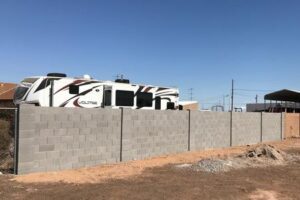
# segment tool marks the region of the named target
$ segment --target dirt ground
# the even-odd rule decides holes
[[[223,149],[194,152],[159,157],[141,161],[134,161],[112,165],[110,165],[57,172],[31,174],[22,176],[4,175],[0,175],[0,199],[300,199],[300,162],[298,161],[282,166],[272,166],[261,168],[247,168],[217,173],[202,172],[190,170],[179,170],[174,167],[174,164],[183,163],[195,163],[201,159],[214,157],[223,158],[235,154],[239,154],[250,148],[246,146]],[[300,155],[300,139],[291,139],[281,142],[271,143],[277,148],[286,152]]]

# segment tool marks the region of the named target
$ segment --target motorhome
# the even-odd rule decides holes
[[[179,91],[177,88],[153,86],[149,85],[131,84],[129,80],[125,79],[118,79],[114,81],[101,81],[93,79],[90,76],[86,75],[80,78],[76,78],[68,77],[64,74],[56,73],[51,73],[46,76],[37,76],[25,78],[18,86],[15,92],[14,99],[14,104],[20,104],[24,103],[44,107],[71,107],[94,108],[106,107],[117,108],[121,107],[135,109],[148,109],[157,110],[178,109]]]

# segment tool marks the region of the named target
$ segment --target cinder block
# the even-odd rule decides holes
[[[40,114],[40,118],[41,122],[44,122],[55,121],[55,115],[47,114]]]
[[[54,134],[52,135],[57,136],[63,136],[67,135],[67,129],[63,128],[59,128],[61,129],[56,129],[52,130],[54,131]]]
[[[62,123],[58,121],[48,121],[48,128],[51,129],[57,129],[62,128]]]
[[[91,128],[80,128],[79,130],[79,134],[83,135],[87,135],[91,133]]]
[[[36,134],[35,130],[23,130],[19,132],[19,137],[22,138],[32,138],[36,136]]]
[[[50,151],[46,152],[47,161],[48,160],[58,159],[60,156],[60,151]]]
[[[79,162],[84,162],[91,161],[91,159],[90,155],[86,155],[88,156],[80,156],[79,158]]]
[[[35,129],[47,129],[48,127],[48,123],[46,122],[37,122],[39,123],[35,123]]]
[[[74,122],[70,121],[62,121],[61,123],[61,127],[64,128],[73,128],[74,126]]]
[[[82,120],[84,121],[85,119],[81,119],[82,115],[83,116],[85,115],[77,114],[69,114],[68,117],[69,120],[73,122],[80,122]]]
[[[91,128],[97,128],[97,121],[86,121],[86,127]]]
[[[34,130],[35,128],[35,123],[27,122],[23,121],[22,117],[21,119],[20,117],[19,126],[19,130]]]
[[[92,120],[92,115],[89,113],[85,113],[80,115],[80,120],[83,121],[87,121]]]
[[[48,136],[47,139],[47,144],[57,144],[61,142],[61,136]]]
[[[70,128],[68,129],[67,130],[67,134],[70,135],[74,135],[72,136],[76,135],[79,135],[79,128]]]
[[[72,144],[74,141],[74,137],[72,136],[62,136],[61,138],[61,142],[64,144]]]
[[[49,151],[54,151],[54,146],[52,143],[51,145],[49,144],[45,145],[41,145],[39,146],[39,150],[40,152]]]
[[[54,130],[52,129],[42,129],[39,131],[39,135],[42,137],[46,137],[55,135],[54,134]]]

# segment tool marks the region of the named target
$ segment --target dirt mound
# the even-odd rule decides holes
[[[240,157],[251,158],[267,158],[280,161],[284,161],[287,155],[286,153],[277,149],[273,146],[265,144],[263,144],[253,149],[249,150],[244,154],[240,155]]]
[[[284,165],[288,163],[296,160],[300,160],[299,157],[300,156],[288,154],[282,151],[277,149],[273,146],[265,144],[263,144],[250,149],[245,152],[239,155],[235,156],[231,156],[225,159],[213,158],[207,159],[203,159],[196,163],[197,164],[187,165],[181,164],[179,168],[190,168],[196,171],[202,171],[215,173],[218,172],[225,172],[233,169],[237,169],[249,167],[264,167],[274,165]]]

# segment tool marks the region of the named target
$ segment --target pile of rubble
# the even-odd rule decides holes
[[[199,171],[214,172],[212,173],[223,171],[229,171],[232,167],[232,162],[231,160],[213,159],[202,159],[204,160],[200,160],[197,164],[193,166],[194,170]]]
[[[284,152],[275,148],[274,146],[264,144],[259,146],[254,149],[250,150],[248,150],[245,154],[239,155],[239,157],[244,158],[266,158],[278,161],[285,161],[286,157],[287,159],[287,154]]]
[[[225,159],[214,158],[206,159],[201,160],[195,164],[185,164],[177,165],[177,168],[188,168],[192,169],[196,171],[202,171],[215,173],[218,172],[225,172],[230,170],[235,169],[250,167],[263,167],[273,165],[283,165],[287,163],[292,161],[299,160],[298,156],[288,154],[282,151],[277,149],[273,146],[265,144],[256,147],[248,150],[244,153],[240,155],[234,156],[229,157]]]

